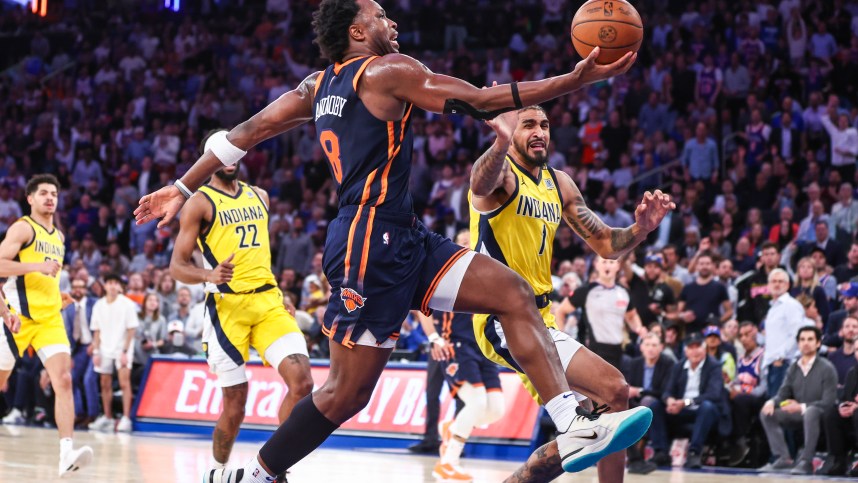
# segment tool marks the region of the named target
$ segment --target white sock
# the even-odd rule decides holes
[[[460,465],[460,457],[465,445],[466,444],[455,437],[452,437],[448,443],[444,454],[441,461],[442,464],[450,464],[456,466]]]
[[[62,457],[66,454],[73,449],[73,442],[72,438],[60,438],[60,456]]]
[[[250,462],[244,467],[244,474],[241,481],[243,483],[270,483],[275,481],[276,475],[270,475],[261,465],[258,460],[258,457],[254,456]]]
[[[577,414],[575,409],[579,405],[574,392],[568,391],[556,396],[546,404],[545,407],[555,425],[560,432],[566,432]]]

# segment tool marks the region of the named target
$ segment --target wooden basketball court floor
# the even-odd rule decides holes
[[[89,444],[96,454],[93,465],[63,480],[73,482],[198,483],[209,464],[211,443],[207,439],[172,435],[107,434],[81,431],[75,435],[75,444]],[[364,449],[351,451],[322,449],[315,452],[294,467],[289,477],[290,482],[414,483],[435,482],[430,473],[436,459],[428,456],[416,456],[401,450],[373,451]],[[57,481],[58,440],[54,429],[0,426],[0,482]],[[661,482],[670,483],[758,483],[768,481],[837,481],[833,479],[747,474],[716,474],[704,471],[693,472],[675,471],[655,471],[647,476],[627,475],[625,481],[629,483]],[[517,462],[465,459],[464,464],[474,477],[475,482],[500,482],[519,466]],[[238,442],[233,453],[231,466],[240,466],[255,454],[261,444]],[[596,471],[592,468],[578,474],[566,475],[555,481],[563,483],[597,483]]]

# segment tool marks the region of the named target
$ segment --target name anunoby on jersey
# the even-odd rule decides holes
[[[233,208],[227,209],[217,212],[219,222],[223,226],[225,226],[236,223],[240,223],[248,221],[263,220],[265,216],[261,206],[249,206],[251,207]]]
[[[317,104],[315,119],[316,120],[325,115],[331,115],[339,117],[342,117],[342,113],[347,100],[347,99],[340,96],[333,95],[322,98]]]
[[[560,204],[547,202],[524,195],[520,195],[518,201],[516,212],[517,215],[526,216],[538,219],[543,219],[550,222],[559,224],[561,220],[561,209]]]

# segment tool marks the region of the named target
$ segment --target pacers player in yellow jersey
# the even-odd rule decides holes
[[[217,375],[223,394],[223,409],[213,433],[213,457],[218,468],[225,468],[243,419],[248,392],[248,382],[244,367],[252,344],[265,362],[276,368],[288,387],[288,391],[279,409],[278,416],[281,423],[287,418],[296,403],[311,392],[313,388],[306,342],[294,318],[286,310],[281,293],[271,269],[271,253],[269,243],[269,200],[267,192],[238,180],[239,163],[216,172],[211,181],[190,198],[181,213],[180,230],[173,253],[170,267],[173,278],[188,284],[205,283],[206,297],[205,327],[203,337],[204,350],[211,370]],[[196,244],[202,252],[205,268],[198,268],[190,260]]]
[[[0,337],[0,387],[5,385],[16,360],[30,347],[35,350],[48,373],[55,395],[55,418],[60,438],[59,476],[65,476],[89,464],[94,456],[89,446],[73,449],[74,404],[72,391],[70,346],[61,312],[63,302],[60,290],[60,272],[65,253],[64,238],[53,222],[58,200],[59,183],[53,175],[35,175],[26,185],[27,200],[32,212],[11,225],[0,246],[0,277],[8,277],[3,289],[6,300],[20,318],[20,328],[16,331],[4,324],[3,333]]]
[[[540,106],[530,106],[498,116],[488,123],[498,135],[495,143],[474,165],[471,177],[471,216],[472,248],[504,263],[524,278],[534,290],[538,307],[557,347],[569,384],[579,400],[587,398],[607,405],[611,412],[626,410],[628,406],[628,386],[620,372],[557,328],[548,297],[552,289],[550,269],[554,236],[559,224],[564,220],[603,258],[616,258],[633,249],[659,224],[668,211],[676,207],[662,192],[647,193],[635,213],[637,223],[625,229],[609,228],[588,208],[581,193],[569,175],[546,166],[548,147],[550,141],[548,117]],[[474,316],[475,337],[483,352],[489,359],[517,371],[535,399],[540,402],[532,385],[509,352],[501,326],[495,316],[489,314]],[[536,450],[524,466],[507,481],[551,481],[563,472],[556,442]],[[617,451],[598,462],[600,483],[617,483],[623,480],[625,451]],[[596,414],[608,408],[596,408]]]

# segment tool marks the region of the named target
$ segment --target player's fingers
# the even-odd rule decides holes
[[[235,253],[231,253],[224,261],[223,263],[228,263],[232,261],[235,255]]]
[[[595,63],[595,62],[598,57],[600,53],[600,47],[596,46],[590,53],[585,60],[586,62],[591,64]]]

